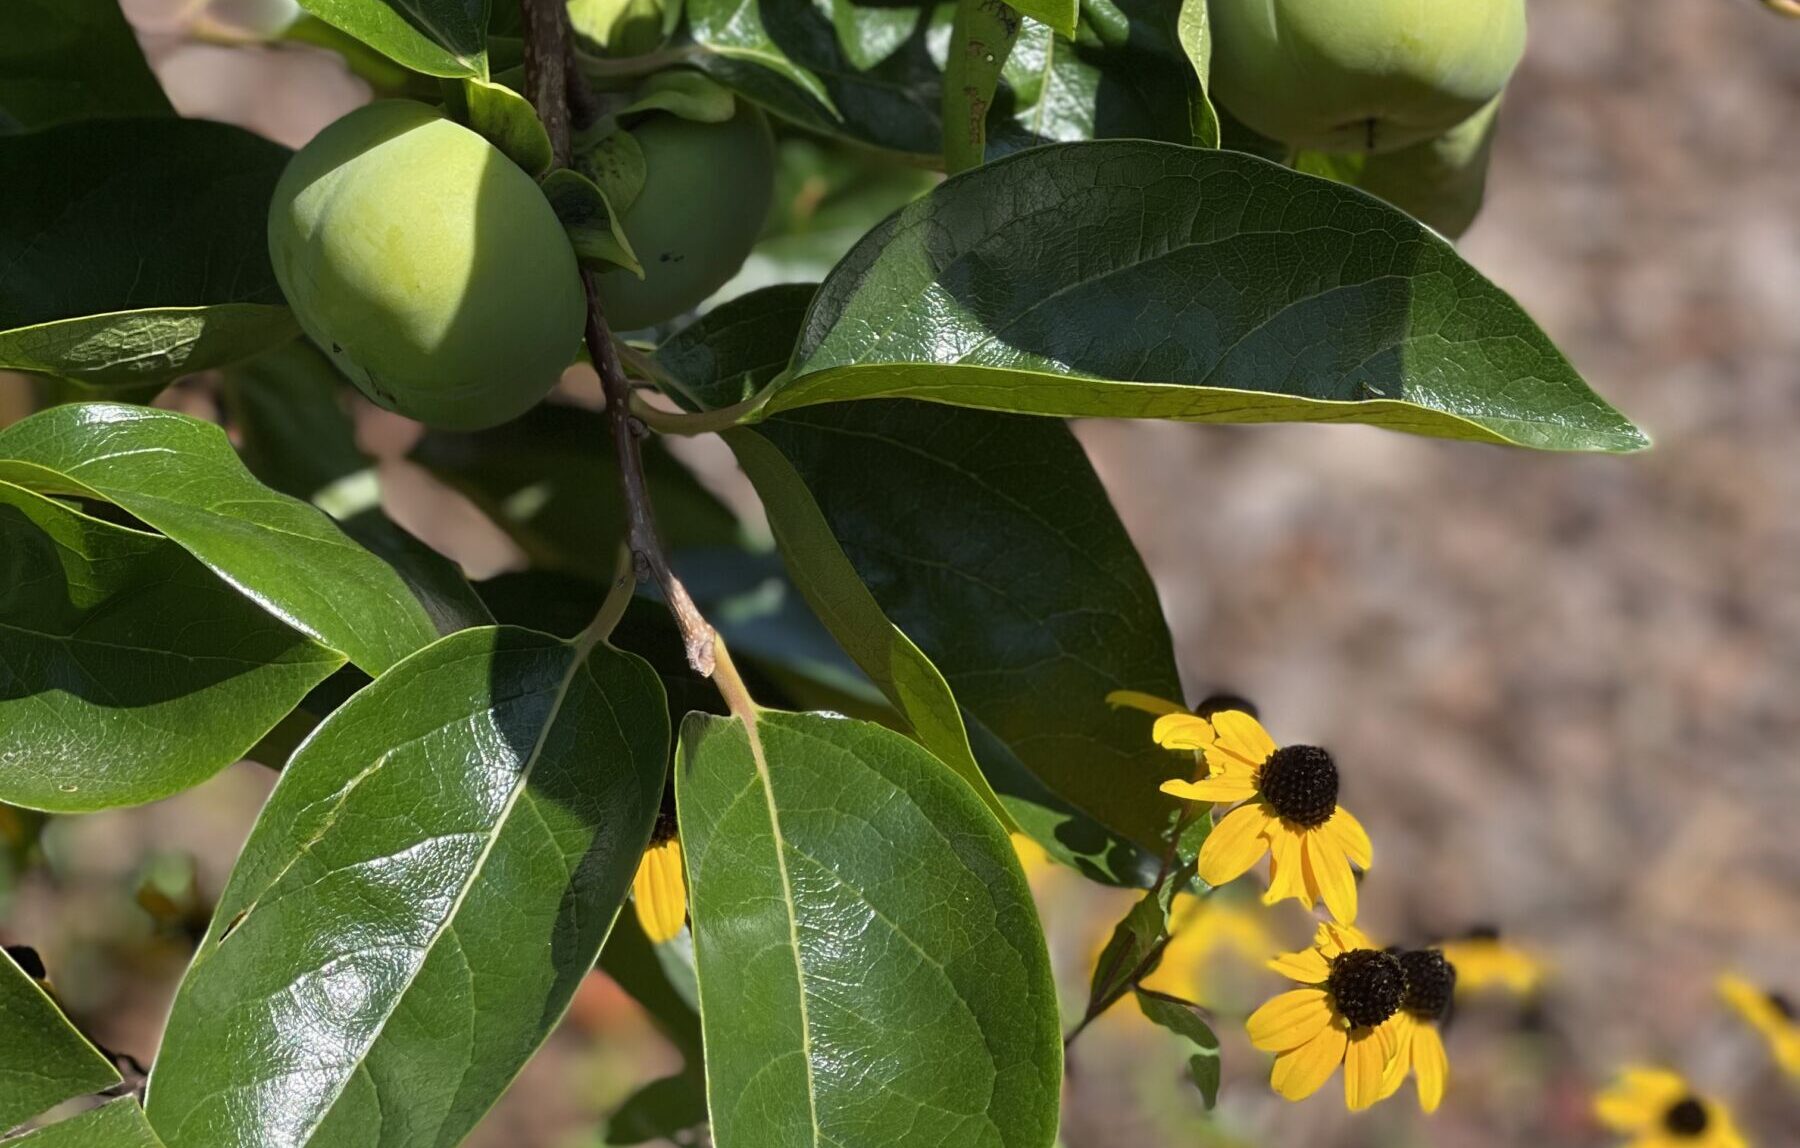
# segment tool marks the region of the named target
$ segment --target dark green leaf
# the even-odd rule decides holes
[[[655,73],[646,78],[635,91],[633,101],[617,114],[623,116],[663,109],[680,118],[704,123],[724,123],[736,114],[736,101],[731,92],[699,72],[688,70],[668,70]]]
[[[686,1059],[691,1067],[698,1068],[702,1060],[702,1038],[694,960],[691,941],[685,933],[659,945],[650,941],[633,913],[623,913],[601,953],[599,968],[645,1008],[659,1029]]]
[[[1156,849],[1174,803],[1156,791],[1180,762],[1151,742],[1142,716],[1113,711],[1104,700],[1110,690],[1131,689],[1166,697],[1181,695],[1168,633],[1152,583],[1079,445],[1062,422],[891,401],[847,404],[795,412],[730,434],[763,438],[790,465],[838,544],[885,614],[939,669],[963,708],[1061,800],[1147,848]],[[1011,801],[1032,799],[989,772],[990,781]],[[1046,847],[1070,847],[1088,835],[1073,827]],[[1116,852],[1107,841],[1086,841],[1101,851],[1096,866]],[[763,492],[773,520],[788,504]]]
[[[489,0],[300,0],[301,7],[408,68],[434,76],[489,78],[485,41]]]
[[[66,377],[93,387],[157,384],[185,372],[221,365],[294,336],[267,254],[266,219],[270,195],[288,156],[287,150],[237,127],[192,119],[83,120],[0,140],[0,168],[8,172],[7,194],[0,198],[0,248],[11,252],[0,272],[0,366]]]
[[[1098,958],[1090,982],[1089,1013],[1101,1011],[1157,968],[1169,931],[1170,912],[1175,891],[1173,882],[1165,882],[1143,895],[1117,924]]]
[[[653,1081],[633,1093],[608,1119],[603,1143],[607,1145],[630,1145],[667,1140],[679,1143],[695,1143],[697,1139],[684,1139],[681,1135],[695,1129],[707,1119],[705,1081],[697,1071],[679,1073]]]
[[[953,174],[982,164],[986,153],[987,121],[1004,66],[1019,35],[1022,22],[1019,12],[1000,0],[957,0],[944,79],[944,169]],[[1071,12],[1069,22],[1072,33],[1074,20]]]
[[[243,1143],[383,1145],[456,1142],[477,1121],[556,1023],[594,961],[630,884],[659,806],[667,771],[668,733],[660,690],[650,669],[631,655],[504,626],[459,631],[396,666],[327,718],[288,765],[252,833],[174,1003],[149,1089],[151,1123],[173,1148]]]
[[[485,138],[533,178],[541,178],[551,170],[554,159],[550,137],[535,110],[525,97],[503,85],[476,78],[466,78],[446,88],[454,104],[453,113],[473,130]]]
[[[521,418],[487,431],[471,433],[431,431],[419,442],[411,457],[485,510],[526,552],[536,566],[584,574],[599,581],[610,581],[625,528],[625,509],[604,415],[581,408],[543,403]],[[647,473],[665,543],[674,549],[736,542],[737,520],[678,462],[659,448],[644,451]]]
[[[1050,965],[1027,887],[1006,834],[968,787],[915,742],[881,727],[848,719],[764,711],[757,720],[755,746],[742,721],[692,714],[683,725],[676,780],[708,1051],[707,1074],[713,1137],[720,1148],[837,1143],[871,1147],[919,1143],[1048,1148],[1056,1133],[1062,1050]]]
[[[1220,1044],[1212,1029],[1196,1012],[1194,1006],[1158,995],[1139,990],[1135,993],[1140,1009],[1147,1019],[1187,1040],[1196,1050],[1189,1058],[1190,1074],[1201,1093],[1204,1106],[1210,1110],[1215,1106],[1221,1081]]]
[[[9,1148],[164,1148],[150,1127],[136,1099],[127,1097],[112,1101],[96,1108],[7,1142]]]
[[[145,60],[117,0],[10,0],[0,7],[0,132],[36,129],[69,120],[119,115],[172,115],[172,108]]]
[[[643,270],[603,189],[586,176],[572,169],[562,168],[551,173],[542,184],[543,193],[565,229],[575,254],[584,266],[597,271],[607,271],[616,266],[630,270],[641,277]]]
[[[756,394],[785,369],[816,286],[809,283],[765,288],[734,299],[679,331],[656,351],[656,360],[675,381],[675,396],[692,409],[713,409],[732,405]]]
[[[588,129],[575,133],[571,169],[591,180],[602,192],[610,214],[622,214],[634,204],[645,183],[647,167],[642,148],[631,133],[616,126],[616,120],[602,118]],[[618,237],[623,243],[623,232]]]
[[[119,1073],[68,1021],[42,987],[17,966],[9,954],[0,954],[0,1031],[7,1035],[0,1043],[0,1128],[11,1128],[74,1096],[95,1092],[121,1082]]]
[[[392,521],[381,509],[379,482],[372,463],[356,445],[353,426],[341,405],[342,379],[323,354],[305,340],[296,340],[226,374],[223,390],[246,464],[255,476],[277,491],[312,502],[338,521],[344,532],[389,564],[406,583],[440,635],[494,621],[456,565]]]
[[[1077,0],[1012,0],[1010,6],[1023,16],[1047,25],[1063,37],[1072,37],[1076,34],[1080,6]]]
[[[771,412],[844,399],[896,396],[1049,415],[1143,417],[1228,422],[1295,420],[1364,422],[1407,432],[1556,449],[1630,451],[1647,445],[1644,435],[1594,393],[1512,299],[1461,260],[1444,240],[1404,215],[1357,192],[1241,154],[1138,141],[1107,141],[1033,149],[950,180],[876,229],[839,265],[815,297],[788,379],[766,408]]]
[[[352,541],[317,508],[267,488],[246,471],[218,426],[168,411],[102,402],[53,407],[0,431],[0,479],[43,492],[87,495],[114,503],[172,539],[269,612],[374,674],[437,637],[429,615],[392,568]]]
[[[342,664],[343,657],[302,637],[237,593],[176,544],[164,538],[103,522],[20,487],[0,482],[0,549],[7,572],[0,593],[0,800],[40,810],[85,811],[152,801],[197,784],[240,758],[319,682]]]
[[[1193,71],[1189,95],[1190,127],[1193,135],[1192,144],[1204,147],[1219,147],[1221,134],[1219,118],[1208,94],[1212,45],[1207,0],[1181,0],[1176,15],[1176,38]]]

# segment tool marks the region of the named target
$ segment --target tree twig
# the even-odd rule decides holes
[[[655,580],[682,635],[687,659],[695,671],[711,678],[715,669],[715,633],[671,568],[658,533],[643,466],[641,442],[645,429],[630,411],[630,384],[621,364],[589,271],[582,269],[581,278],[588,303],[584,336],[605,396],[606,410],[627,510],[627,542],[637,580]],[[557,166],[569,163],[571,126],[570,101],[571,84],[582,88],[583,80],[570,74],[567,64],[572,57],[564,0],[522,0],[525,36],[524,53],[526,91],[550,137]]]

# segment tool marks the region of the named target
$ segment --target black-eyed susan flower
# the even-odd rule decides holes
[[[1595,1098],[1594,1115],[1611,1130],[1628,1136],[1627,1148],[1747,1148],[1747,1142],[1736,1127],[1728,1109],[1718,1101],[1697,1095],[1679,1073],[1657,1068],[1635,1066],[1624,1068],[1615,1084]]]
[[[1246,1029],[1254,1047],[1276,1054],[1270,1086],[1285,1099],[1301,1100],[1319,1089],[1342,1063],[1345,1069],[1345,1102],[1352,1111],[1367,1108],[1381,1098],[1383,1085],[1396,1053],[1395,1021],[1405,997],[1405,972],[1398,957],[1379,948],[1354,927],[1328,922],[1319,924],[1312,947],[1273,958],[1269,967],[1304,986],[1273,997],[1247,1018]]]
[[[1153,729],[1154,740],[1169,749],[1199,749],[1207,767],[1206,776],[1194,781],[1174,779],[1162,784],[1163,791],[1185,799],[1237,806],[1217,821],[1199,853],[1199,876],[1214,887],[1236,879],[1269,853],[1271,860],[1266,904],[1293,897],[1311,909],[1322,900],[1338,922],[1352,924],[1357,914],[1357,888],[1352,865],[1368,870],[1372,859],[1371,843],[1359,821],[1338,805],[1339,773],[1331,754],[1319,747],[1300,745],[1279,748],[1261,724],[1245,711],[1226,709],[1204,718],[1184,713],[1160,716]]]
[[[1498,989],[1523,998],[1536,993],[1549,972],[1549,963],[1526,948],[1504,941],[1496,928],[1481,926],[1470,930],[1462,937],[1441,943],[1439,947],[1445,957],[1457,970],[1456,990],[1459,994],[1470,995]]]
[[[1784,1072],[1800,1078],[1800,1028],[1794,1004],[1782,994],[1767,990],[1736,973],[1721,974],[1716,983],[1717,991],[1729,1007],[1764,1038],[1774,1059]]]
[[[671,791],[665,793],[664,803],[653,828],[650,842],[640,862],[633,884],[633,902],[638,921],[650,940],[658,944],[670,941],[680,933],[686,921],[687,903],[682,857]]]
[[[1405,993],[1394,1021],[1396,1052],[1383,1083],[1381,1095],[1384,1099],[1399,1090],[1409,1073],[1416,1075],[1419,1104],[1424,1113],[1434,1113],[1441,1103],[1448,1075],[1448,1058],[1437,1026],[1450,1009],[1458,972],[1439,949],[1404,950],[1396,954],[1405,976]]]

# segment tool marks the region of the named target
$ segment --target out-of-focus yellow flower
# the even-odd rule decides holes
[[[1406,978],[1406,993],[1396,1020],[1396,1055],[1385,1076],[1381,1094],[1383,1100],[1398,1091],[1409,1073],[1416,1075],[1419,1104],[1424,1113],[1434,1113],[1441,1103],[1448,1076],[1448,1059],[1437,1025],[1449,1010],[1457,978],[1457,971],[1438,949],[1407,950],[1397,954]]]
[[[1253,1046],[1276,1054],[1270,1085],[1283,1098],[1299,1101],[1317,1091],[1342,1063],[1345,1068],[1345,1100],[1351,1111],[1364,1109],[1378,1101],[1398,1049],[1396,1022],[1405,994],[1405,976],[1399,958],[1378,948],[1355,927],[1321,922],[1311,948],[1273,958],[1269,967],[1303,986],[1270,999],[1247,1019],[1246,1029]]]
[[[1261,965],[1279,948],[1266,924],[1267,911],[1259,905],[1215,894],[1206,898],[1185,896],[1178,900],[1171,915],[1171,936],[1157,969],[1140,981],[1142,987],[1205,1005],[1213,1003],[1204,969],[1215,958],[1226,953],[1250,964]]]
[[[1595,1097],[1594,1114],[1607,1127],[1628,1137],[1627,1148],[1748,1148],[1748,1143],[1737,1129],[1728,1109],[1721,1102],[1697,1095],[1678,1073],[1658,1068],[1631,1065],[1622,1070],[1615,1084]]]
[[[1438,946],[1443,955],[1457,969],[1456,989],[1459,994],[1472,995],[1494,989],[1501,989],[1516,996],[1527,997],[1535,994],[1550,971],[1549,963],[1526,949],[1503,941],[1495,929],[1484,927],[1469,931],[1464,937],[1444,942]]]
[[[1010,838],[1022,869],[1032,887],[1058,870],[1058,864],[1038,842],[1024,833],[1012,832]]]
[[[1224,710],[1205,718],[1186,713],[1165,714],[1154,723],[1153,738],[1167,749],[1201,751],[1208,773],[1197,781],[1169,780],[1161,790],[1183,799],[1237,805],[1216,822],[1199,855],[1199,876],[1211,886],[1223,885],[1242,875],[1268,853],[1271,858],[1266,904],[1295,898],[1310,909],[1322,900],[1338,923],[1353,924],[1357,913],[1357,888],[1352,865],[1368,870],[1373,851],[1362,825],[1337,803],[1340,776],[1332,756],[1314,746],[1278,747],[1262,725],[1246,711]]]
[[[1765,1039],[1776,1062],[1785,1073],[1800,1079],[1800,1029],[1794,1006],[1784,995],[1764,989],[1738,974],[1726,973],[1719,976],[1716,985],[1719,995],[1739,1016]]]

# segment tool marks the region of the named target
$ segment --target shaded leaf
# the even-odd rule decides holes
[[[0,7],[0,132],[30,130],[69,120],[119,115],[173,115],[172,108],[146,62],[117,0],[11,0]]]
[[[669,70],[655,73],[645,79],[635,92],[633,101],[617,114],[621,116],[663,109],[678,117],[696,122],[723,123],[731,119],[736,111],[736,101],[730,91],[699,72],[686,70]]]
[[[0,478],[44,493],[82,494],[113,503],[172,539],[269,612],[374,674],[437,637],[429,616],[393,568],[351,540],[317,508],[267,488],[246,471],[218,426],[168,411],[106,403],[84,403],[51,408],[0,431]]]
[[[277,491],[312,502],[334,518],[346,534],[386,562],[404,580],[440,635],[494,621],[456,565],[391,520],[381,508],[379,483],[373,464],[356,445],[352,423],[339,402],[344,390],[341,378],[321,351],[305,340],[296,340],[226,374],[223,390],[245,461],[253,475]]]
[[[1296,420],[1362,422],[1415,433],[1559,449],[1630,451],[1646,445],[1644,435],[1594,393],[1513,300],[1461,260],[1447,243],[1412,219],[1357,192],[1244,155],[1139,141],[1107,141],[1034,149],[953,178],[876,229],[833,272],[815,298],[788,377],[766,408],[771,412],[844,399],[895,396],[1048,415],[1142,417],[1225,422]]]
[[[7,1142],[10,1148],[163,1148],[162,1143],[155,1135],[136,1099],[127,1097],[111,1101],[101,1106]]]
[[[342,656],[307,640],[241,596],[169,539],[96,520],[52,499],[0,482],[0,550],[8,570],[0,596],[0,801],[67,813],[152,801],[197,784],[240,758],[343,661]]]
[[[734,299],[683,328],[656,350],[656,362],[674,379],[674,396],[691,409],[718,409],[747,399],[762,389],[786,368],[816,285],[798,284],[765,288]]]
[[[154,1127],[173,1148],[231,1143],[353,1144],[453,1143],[466,1133],[554,1026],[598,954],[628,888],[660,803],[667,768],[668,732],[660,690],[649,668],[630,655],[505,626],[459,631],[396,666],[329,716],[288,765],[250,836],[176,999],[150,1084],[148,1110]]]
[[[620,224],[619,213],[613,210],[604,191],[588,177],[570,168],[559,168],[543,181],[542,192],[565,229],[578,260],[591,270],[606,271],[616,266],[625,268],[642,278],[643,270]]]
[[[599,968],[643,1006],[660,1031],[696,1069],[702,1061],[702,1039],[692,941],[685,933],[659,945],[651,942],[633,913],[623,913],[600,955]]]
[[[986,154],[987,121],[1003,68],[1021,31],[1022,20],[1018,11],[1001,0],[957,0],[944,76],[944,169],[953,174],[981,164]],[[1069,32],[1073,32],[1074,19],[1071,12]]]
[[[0,1044],[0,1128],[11,1128],[72,1097],[98,1091],[120,1082],[120,1074],[70,1023],[42,987],[16,964],[10,954],[0,954],[0,1031],[8,1035]]]
[[[1105,695],[1118,688],[1179,697],[1171,644],[1156,591],[1080,446],[1061,422],[887,400],[800,410],[730,434],[760,436],[791,465],[843,552],[884,613],[939,669],[963,708],[1060,800],[1144,847],[1156,851],[1174,803],[1156,790],[1181,762],[1152,743],[1142,722],[1106,706]],[[1049,810],[1043,818],[1014,813],[1051,851],[1096,850],[1087,862],[1119,880],[1135,880],[1136,866],[1121,872],[1107,860],[1119,856],[1115,844]],[[989,769],[989,778],[1009,803],[1033,804],[1031,791],[1013,788]],[[772,518],[782,511],[766,490]]]
[[[0,248],[11,252],[0,272],[0,365],[65,377],[93,386],[146,385],[237,359],[292,337],[294,329],[267,255],[266,218],[271,192],[288,156],[286,149],[234,126],[197,120],[141,118],[79,121],[0,140],[0,167],[9,172],[7,194],[0,198]]]
[[[488,78],[488,65],[485,42],[489,0],[298,0],[303,8],[408,68],[434,76]]]
[[[453,113],[473,130],[482,136],[533,178],[541,178],[552,168],[554,157],[549,134],[529,101],[511,88],[482,79],[467,78],[445,89],[454,104]]]
[[[792,1143],[1050,1146],[1057,1123],[1062,1051],[1050,965],[1027,887],[1007,836],[965,784],[916,743],[881,727],[847,719],[763,711],[752,736],[740,720],[691,715],[683,725],[676,776],[708,1056],[707,1083],[713,1135],[718,1148],[755,1148]]]
[[[1221,1081],[1220,1045],[1217,1036],[1191,1005],[1139,989],[1134,994],[1144,1016],[1157,1025],[1187,1040],[1196,1050],[1189,1058],[1190,1075],[1201,1093],[1204,1106],[1210,1110],[1215,1106]]]
[[[1212,46],[1207,0],[1180,0],[1176,16],[1176,38],[1193,71],[1189,95],[1190,125],[1194,146],[1220,147],[1221,131],[1219,117],[1209,97],[1210,65]]]
[[[571,169],[591,180],[601,191],[608,206],[608,216],[621,215],[633,205],[641,192],[647,176],[647,165],[641,146],[630,132],[616,127],[616,122],[603,118],[588,129],[576,133],[573,143]],[[622,243],[626,243],[620,230],[615,237]]]
[[[670,1140],[679,1143],[696,1142],[683,1139],[682,1134],[696,1129],[706,1121],[707,1115],[704,1078],[697,1072],[684,1072],[655,1080],[643,1086],[626,1099],[608,1120],[603,1143],[607,1145],[632,1145],[653,1141]]]

